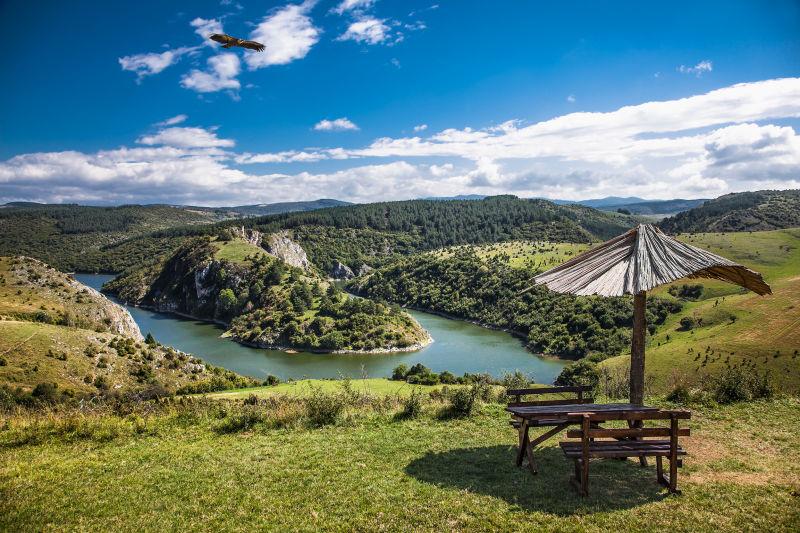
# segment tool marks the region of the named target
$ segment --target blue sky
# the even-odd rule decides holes
[[[25,200],[101,204],[162,202],[224,205],[332,197],[359,202],[472,193],[579,199],[614,194],[653,198],[714,196],[736,190],[800,187],[800,79],[800,4],[796,2],[630,2],[438,1],[344,0],[310,2],[199,1],[185,2],[25,2],[9,0],[0,4],[0,20],[9,44],[0,56],[4,89],[0,104],[0,201]],[[265,42],[267,51],[224,50],[202,36],[218,31]]]

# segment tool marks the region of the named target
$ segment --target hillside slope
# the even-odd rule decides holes
[[[311,269],[292,266],[259,246],[262,241],[274,242],[272,238],[251,230],[244,233],[249,240],[239,237],[224,240],[201,237],[190,239],[172,255],[149,267],[129,272],[107,284],[106,289],[126,301],[165,312],[172,312],[221,323],[229,328],[226,334],[239,342],[266,348],[297,348],[318,351],[407,351],[418,349],[429,341],[428,335],[414,319],[401,310],[370,301],[347,298],[333,285],[317,276]],[[278,239],[281,244],[296,250],[284,235]]]
[[[709,200],[697,207],[663,220],[658,224],[661,229],[671,234],[686,233],[709,232],[761,231],[796,227],[800,227],[800,190],[789,190],[781,191],[765,190],[759,191],[727,194],[713,200]]]
[[[161,205],[106,207],[91,207],[72,205],[40,205],[23,207],[7,207],[0,209],[0,256],[23,255],[34,257],[47,263],[62,271],[118,271],[128,260],[115,261],[114,255],[107,252],[107,248],[133,237],[176,226],[203,224],[220,220],[213,212],[201,212]],[[136,249],[126,249],[135,256]]]
[[[34,259],[22,257],[0,257],[0,386],[21,390],[12,394],[18,396],[42,384],[56,384],[55,390],[48,399],[67,398],[76,396],[150,391],[154,393],[173,392],[186,385],[213,378],[240,386],[255,383],[230,372],[212,368],[189,355],[152,343],[145,342],[138,328],[127,311],[92,289]]]
[[[738,367],[760,374],[768,371],[772,379],[784,390],[800,392],[800,228],[764,232],[717,234],[699,234],[679,237],[691,243],[741,263],[762,273],[774,294],[761,297],[731,284],[710,280],[689,280],[689,284],[700,284],[704,287],[698,301],[687,300],[681,313],[671,316],[648,341],[646,360],[646,374],[654,378],[656,388],[665,389],[677,382],[695,383],[726,368]],[[628,364],[628,355],[604,361],[603,365],[623,366]],[[689,330],[680,323],[683,317],[691,317],[694,325]],[[668,297],[669,286],[653,292]]]

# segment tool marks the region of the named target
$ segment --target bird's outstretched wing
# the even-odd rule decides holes
[[[264,51],[265,45],[255,41],[245,40],[247,41],[240,41],[239,46],[249,49],[254,50],[259,52]]]

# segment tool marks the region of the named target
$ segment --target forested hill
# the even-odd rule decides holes
[[[118,272],[144,263],[156,256],[170,253],[189,236],[216,236],[234,227],[255,229],[267,234],[286,229],[302,245],[315,265],[327,273],[338,261],[356,270],[365,263],[374,265],[386,257],[459,244],[495,242],[516,239],[561,242],[587,242],[608,238],[623,232],[639,222],[636,217],[604,212],[578,205],[560,206],[544,200],[527,200],[509,196],[497,196],[475,201],[439,201],[417,200],[354,205],[209,223],[214,218],[212,213],[161,206],[131,206],[115,208],[64,207],[18,208],[0,208],[0,254],[24,254],[50,263],[62,270]]]
[[[435,248],[457,244],[493,242],[511,239],[533,239],[566,242],[587,242],[613,236],[635,225],[637,218],[605,212],[577,205],[560,206],[544,200],[530,200],[509,196],[496,196],[480,200],[429,201],[417,200],[363,204],[298,213],[290,213],[237,221],[229,221],[203,228],[178,229],[160,233],[164,235],[185,234],[210,234],[224,227],[240,225],[265,232],[308,226],[321,226],[339,229],[367,229],[385,232],[404,233],[418,237],[422,248]]]
[[[706,202],[702,205],[663,220],[658,225],[668,233],[758,231],[800,227],[800,190],[787,190],[783,191],[765,190],[759,191],[728,194]]]
[[[101,249],[132,237],[176,226],[203,224],[219,220],[214,213],[197,212],[163,205],[104,207],[81,206],[72,204],[64,205],[29,204],[17,206],[11,205],[0,209],[0,255],[25,255],[37,258],[63,271],[79,270],[104,270],[107,262]]]

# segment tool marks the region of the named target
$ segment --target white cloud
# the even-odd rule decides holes
[[[692,67],[688,67],[684,65],[680,65],[677,69],[679,72],[687,74],[695,74],[699,79],[704,73],[713,71],[713,62],[709,60],[703,60]]]
[[[263,153],[236,153],[234,139],[220,138],[214,128],[164,127],[155,133],[138,137],[138,146],[88,153],[72,151],[22,154],[0,162],[0,202],[14,200],[90,202],[156,202],[219,205],[332,197],[355,201],[372,201],[471,193],[480,194],[514,193],[520,196],[574,199],[624,194],[649,198],[708,197],[742,190],[800,188],[800,134],[784,121],[800,118],[800,77],[741,84],[686,98],[628,106],[606,113],[573,113],[531,124],[511,120],[488,128],[448,128],[429,137],[382,138],[362,148],[321,148]],[[297,165],[291,173],[254,173],[246,165],[274,163]],[[311,170],[319,161],[336,159],[337,170]]]
[[[330,158],[329,154],[322,152],[310,152],[289,150],[280,152],[255,154],[245,153],[235,157],[236,163],[241,164],[276,163],[315,162]]]
[[[391,30],[384,19],[379,19],[369,16],[364,16],[349,25],[345,33],[336,39],[341,41],[352,40],[361,43],[365,43],[373,45],[387,41],[391,39]]]
[[[185,113],[177,115],[155,124],[153,125],[160,127],[167,126],[171,126],[182,123],[186,121],[188,117]]]
[[[359,127],[347,118],[344,117],[333,120],[324,119],[315,124],[313,129],[317,131],[348,131],[359,130]]]
[[[157,74],[179,61],[182,56],[196,51],[198,47],[182,47],[159,53],[147,53],[121,57],[118,61],[122,69],[136,73],[138,81],[147,76]]]
[[[221,22],[217,19],[205,19],[198,17],[190,21],[190,25],[195,28],[195,33],[203,39],[203,44],[207,46],[215,46],[214,42],[209,39],[210,35],[215,34],[224,34]]]
[[[364,10],[375,4],[375,0],[342,0],[338,5],[331,10],[333,12],[337,14],[341,15],[349,11],[357,11]]]
[[[210,57],[207,62],[208,64],[208,71],[200,71],[195,68],[181,78],[181,85],[185,88],[189,89],[202,93],[216,92],[223,90],[238,90],[240,87],[240,83],[236,77],[240,72],[240,61],[237,55],[233,53],[223,53]]]
[[[308,14],[315,2],[308,0],[298,5],[287,5],[265,17],[250,35],[251,39],[262,43],[266,47],[264,52],[246,53],[245,61],[251,70],[276,65],[288,64],[293,61],[304,58],[319,40],[321,30],[314,26]]]
[[[171,127],[162,129],[157,134],[141,136],[137,139],[137,143],[151,146],[156,145],[172,146],[178,148],[211,148],[234,147],[235,141],[228,139],[220,139],[214,131],[195,127]]]
[[[425,130],[429,127],[428,126],[427,124],[422,124],[414,126],[413,131],[416,132],[420,132]]]
[[[572,94],[571,94],[566,97],[566,101],[570,103],[574,103],[576,100],[575,96]]]

